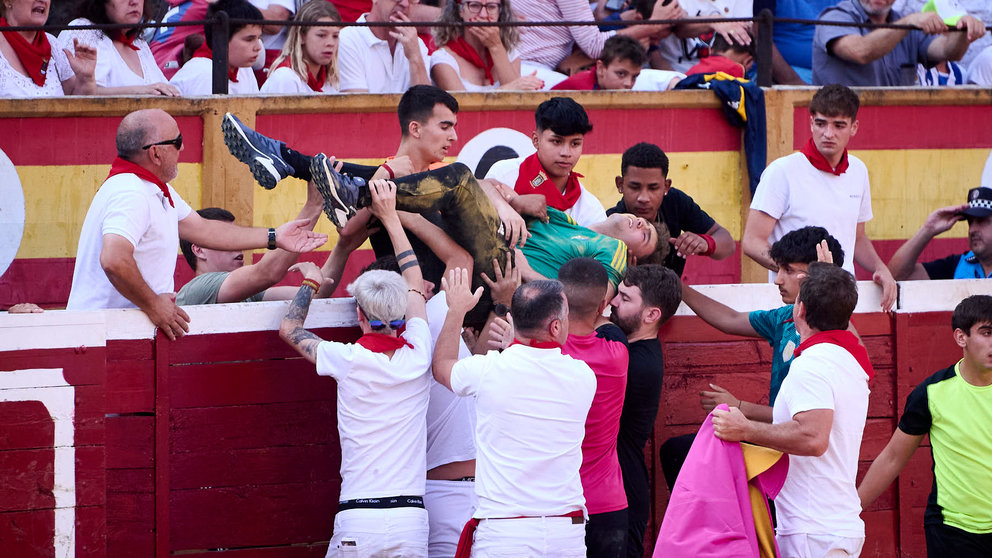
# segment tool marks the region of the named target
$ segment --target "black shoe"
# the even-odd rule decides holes
[[[351,177],[339,173],[332,168],[326,155],[320,153],[313,157],[310,169],[313,182],[324,200],[323,211],[337,227],[343,227],[351,216],[355,215],[360,195],[359,189],[367,184],[361,177]]]
[[[266,189],[273,189],[279,181],[293,174],[293,168],[284,161],[281,156],[281,150],[282,142],[269,138],[253,130],[245,125],[231,113],[226,113],[222,122],[222,129],[225,143],[229,149],[230,153],[240,161],[248,165],[256,181]]]

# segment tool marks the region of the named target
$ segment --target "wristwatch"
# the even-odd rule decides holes
[[[507,305],[500,303],[496,303],[493,308],[493,312],[497,317],[506,319],[505,318],[511,309]]]
[[[268,230],[268,239],[267,250],[274,250],[277,248],[276,241],[276,233],[275,229],[270,227]]]

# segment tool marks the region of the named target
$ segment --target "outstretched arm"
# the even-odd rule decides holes
[[[967,204],[939,208],[931,213],[918,231],[897,250],[890,260],[888,266],[896,280],[913,280],[930,279],[922,264],[918,260],[922,252],[930,241],[936,236],[951,229],[958,222],[965,218],[962,212],[968,208]]]
[[[815,409],[798,413],[789,421],[775,424],[765,423],[748,420],[739,409],[731,407],[730,411],[716,410],[712,413],[715,436],[725,441],[746,441],[795,455],[812,456],[820,456],[827,451],[834,413],[833,409]]]
[[[372,200],[371,211],[382,223],[392,243],[401,273],[408,286],[407,299],[407,319],[416,318],[426,319],[426,295],[422,292],[423,286],[423,278],[419,263],[404,230],[396,209],[396,184],[390,181],[380,180],[374,180],[369,183]]]
[[[439,227],[433,224],[420,214],[400,211],[399,216],[404,229],[415,235],[441,260],[445,263],[445,273],[457,267],[468,270],[471,275],[474,263],[471,255]]]
[[[300,286],[295,297],[291,300],[289,308],[280,325],[280,337],[288,343],[310,362],[316,364],[317,348],[322,339],[304,328],[304,323],[307,316],[312,298],[321,285],[322,277],[316,265],[310,262],[293,265],[291,271],[299,271],[304,274],[304,284]],[[313,288],[314,283],[317,287]]]
[[[683,301],[698,316],[712,326],[725,333],[751,337],[760,337],[751,325],[748,312],[737,311],[703,294],[687,285],[683,284]]]
[[[228,222],[205,219],[195,212],[191,212],[187,217],[179,221],[179,234],[181,238],[203,247],[219,250],[240,250],[265,248],[268,244],[268,229],[262,228],[243,227]],[[328,235],[311,231],[313,225],[306,219],[299,219],[283,224],[275,230],[277,248],[298,253],[309,252],[324,244]]]
[[[862,509],[868,508],[899,474],[918,447],[922,441],[923,435],[916,436],[907,434],[897,428],[886,446],[873,462],[858,488],[858,494],[861,501]]]
[[[445,291],[449,309],[438,337],[434,352],[432,367],[435,380],[450,390],[451,386],[450,380],[452,369],[458,358],[458,342],[465,315],[480,299],[482,292],[482,287],[477,288],[475,292],[471,292],[471,277],[467,270],[457,268],[450,271],[442,280],[442,287]]]

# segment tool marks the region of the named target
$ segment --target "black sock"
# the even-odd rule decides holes
[[[292,176],[309,182],[312,178],[310,170],[311,157],[291,149],[282,143],[280,151],[281,156],[285,162],[293,168],[293,172]]]

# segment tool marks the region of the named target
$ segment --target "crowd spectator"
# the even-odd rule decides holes
[[[898,12],[904,14],[921,11],[929,4],[929,9],[939,9],[943,11],[951,7],[952,13],[960,14],[962,10],[984,22],[992,22],[992,4],[986,0],[954,0],[954,2],[932,2],[928,0],[895,0],[891,7]],[[960,62],[963,67],[970,68],[973,61],[982,50],[992,45],[992,34],[987,33],[971,44]],[[776,35],[778,29],[776,24]]]
[[[709,55],[687,71],[688,75],[722,72],[737,78],[744,78],[752,66],[754,58],[754,43],[752,42],[746,45],[735,42],[729,42],[721,35],[714,35]]]
[[[864,23],[895,23],[917,26],[920,30],[886,29],[869,29],[856,27],[818,26],[814,35],[813,56],[813,84],[839,83],[852,86],[889,86],[912,85],[917,82],[916,67],[918,63],[930,67],[941,61],[960,60],[970,44],[985,34],[984,24],[978,19],[969,15],[962,16],[953,27],[961,31],[948,33],[948,26],[936,12],[916,12],[905,16],[891,9],[894,0],[884,0],[874,3],[863,0],[844,0],[823,12],[820,19],[835,22]]]
[[[430,57],[430,75],[438,86],[448,91],[484,91],[496,89],[525,90],[537,90],[543,88],[543,82],[534,74],[521,76],[519,56],[515,49],[520,37],[516,27],[437,27],[434,31],[434,41],[437,48]],[[461,2],[450,1],[445,3],[439,22],[451,23],[466,22],[506,22],[515,20],[508,0],[466,0]]]
[[[261,25],[249,23],[231,23],[229,27],[230,34],[228,44],[228,94],[258,94],[259,89],[252,67],[261,55]],[[205,41],[196,51],[191,59],[171,78],[170,83],[178,88],[183,96],[208,95],[212,94],[213,55],[212,51],[213,29],[208,25],[204,30]],[[248,21],[261,21],[262,17],[260,11],[245,0],[219,0],[211,3],[206,16],[211,19],[218,11],[225,11],[231,19],[238,19]]]
[[[201,246],[222,250],[237,250],[267,247],[299,252],[310,251],[326,242],[326,236],[307,230],[303,221],[292,221],[276,229],[246,228],[223,222],[207,220],[197,215],[168,183],[177,177],[179,153],[182,149],[182,136],[175,120],[161,109],[148,109],[129,113],[121,122],[116,136],[117,154],[109,175],[94,197],[82,226],[67,310],[93,310],[115,308],[140,308],[171,340],[181,336],[188,330],[189,316],[174,303],[175,256],[181,237]]]
[[[536,68],[538,77],[543,78],[546,87],[552,87],[572,73],[574,69],[593,64],[600,55],[606,40],[615,34],[628,35],[636,39],[650,40],[666,36],[671,32],[672,25],[635,25],[616,31],[601,32],[593,26],[570,27],[527,27],[521,31],[520,55],[523,61],[522,71],[525,75]],[[515,0],[512,7],[519,17],[528,21],[594,21],[594,16],[588,2],[584,0]],[[676,0],[666,5],[662,2],[656,3],[649,17],[654,20],[676,19],[684,15]],[[579,50],[581,62],[562,67],[563,62],[573,53],[573,49]]]
[[[773,42],[783,60],[804,83],[812,83],[812,53],[815,25],[787,22],[774,23]],[[837,0],[754,0],[753,14],[759,14],[765,9],[769,9],[776,18],[785,18],[815,20],[819,18],[819,14],[825,9],[836,4]]]
[[[942,279],[971,279],[992,277],[992,188],[980,187],[969,190],[967,204],[940,208],[931,213],[918,231],[898,249],[889,262],[889,267],[896,280]],[[969,251],[963,254],[956,254],[932,261],[921,263],[917,262],[922,251],[934,237],[949,230],[958,222],[964,220],[968,222]]]
[[[264,70],[256,73],[256,78],[259,84],[264,84],[267,77],[267,71],[281,54],[288,35],[288,30],[284,25],[276,24],[262,25],[262,40],[264,51]],[[292,19],[297,9],[295,0],[247,0],[254,6],[259,9],[264,20],[273,21],[288,20]]]
[[[936,87],[964,85],[966,82],[965,71],[959,63],[951,61],[942,61],[930,68],[920,64],[917,65],[917,84],[926,87]]]
[[[748,45],[751,41],[750,31],[751,22],[733,22],[697,23],[693,19],[712,18],[752,18],[752,2],[748,0],[678,0],[685,14],[684,21],[676,26],[673,33],[662,40],[658,46],[658,54],[668,63],[669,69],[684,73],[709,53],[709,35],[714,34],[724,35],[728,42]],[[656,7],[663,2],[657,1]]]
[[[81,30],[65,29],[58,35],[61,47],[72,53],[75,42],[89,45],[97,50],[95,77],[98,95],[151,95],[178,96],[180,91],[174,86],[169,84],[156,62],[149,46],[141,37],[142,29],[136,27],[130,29],[108,30]],[[137,24],[146,22],[153,16],[151,3],[140,0],[85,0],[80,7],[80,16],[68,25],[113,24]]]
[[[664,259],[664,265],[682,276],[688,255],[701,255],[720,260],[730,256],[736,248],[734,240],[728,231],[713,219],[689,196],[680,190],[672,187],[672,181],[667,176],[669,169],[669,158],[657,145],[641,142],[627,149],[621,157],[621,175],[616,178],[617,188],[622,197],[606,214],[632,213],[638,217],[666,228],[673,248]]]
[[[847,146],[858,130],[857,114],[860,104],[857,94],[843,85],[828,85],[818,90],[809,104],[811,137],[799,152],[773,161],[765,170],[754,194],[741,242],[744,253],[772,272],[778,268],[768,254],[771,244],[788,232],[807,225],[823,226],[838,239],[845,253],[844,269],[853,274],[855,261],[873,274],[873,278],[883,289],[881,306],[884,312],[890,310],[895,302],[897,287],[891,273],[879,257],[865,231],[865,223],[872,218],[870,185],[867,168],[861,160],[848,154]]]
[[[340,27],[322,25],[320,26],[293,26],[289,30],[281,53],[272,64],[267,78],[259,90],[264,94],[296,94],[337,93],[339,81],[337,55]],[[340,22],[340,18],[333,4],[325,0],[312,0],[301,7],[295,18],[296,22],[312,22],[319,23]]]
[[[623,35],[616,35],[606,40],[594,68],[579,72],[562,81],[551,88],[553,90],[585,90],[616,89],[627,90],[632,89],[641,72],[646,59],[646,54],[640,43],[631,37]]]
[[[98,55],[94,48],[84,45],[75,45],[75,53],[67,52],[60,48],[57,40],[53,35],[40,31],[3,31],[0,35],[0,97],[44,97],[68,95],[90,95],[96,93],[96,84],[94,76]],[[51,0],[6,0],[0,4],[0,26],[42,26],[46,23]]]
[[[417,35],[416,29],[412,27],[346,27],[341,31],[339,48],[340,90],[344,92],[397,93],[405,92],[411,85],[426,85],[430,83],[426,64],[429,58],[427,47]],[[359,22],[410,22],[411,0],[374,0],[370,11],[359,18]]]
[[[191,25],[184,26],[168,27],[164,26],[156,29],[154,35],[149,41],[150,48],[165,77],[170,79],[191,56],[195,48],[183,59],[181,55],[189,38],[198,36],[200,41],[196,46],[198,48],[202,42],[203,27]],[[169,9],[161,19],[162,23],[176,23],[188,21],[205,20],[210,3],[208,0],[168,0]]]

